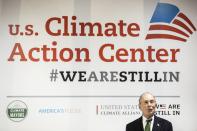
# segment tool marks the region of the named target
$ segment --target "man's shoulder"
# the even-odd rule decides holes
[[[135,120],[127,124],[130,125],[136,123],[138,123],[140,121],[141,117],[139,118],[138,118]]]
[[[159,123],[160,122],[168,124],[171,124],[171,122],[163,118],[156,116],[155,115],[155,121],[156,119]]]
[[[142,117],[139,118],[127,124],[127,128],[131,127],[135,127],[140,125],[142,122]]]

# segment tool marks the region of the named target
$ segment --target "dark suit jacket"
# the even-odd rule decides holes
[[[168,121],[159,117],[155,116],[154,116],[153,131],[173,131],[172,125],[171,122]],[[143,126],[142,117],[139,118],[128,124],[127,123],[126,130],[127,131],[144,131]]]

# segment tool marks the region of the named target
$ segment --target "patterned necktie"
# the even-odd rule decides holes
[[[146,122],[145,131],[151,131],[150,128],[151,123],[152,119],[148,119],[150,120],[146,120]]]

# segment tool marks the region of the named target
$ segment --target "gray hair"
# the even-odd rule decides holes
[[[152,93],[148,92],[144,92],[144,93],[140,95],[139,100],[139,105],[141,102],[142,97],[146,94],[149,94],[153,96],[155,100],[156,98]]]

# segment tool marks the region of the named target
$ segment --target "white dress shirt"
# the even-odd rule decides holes
[[[143,116],[142,118],[143,124],[143,128],[145,131],[145,127],[147,123],[147,120],[146,122],[147,118]],[[153,119],[152,120],[150,124],[150,130],[152,131],[153,127],[154,119],[154,115],[149,119]]]

